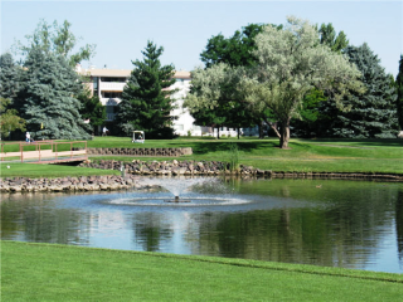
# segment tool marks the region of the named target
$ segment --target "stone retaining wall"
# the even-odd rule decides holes
[[[39,192],[88,191],[97,191],[101,190],[106,191],[111,190],[121,190],[136,187],[136,180],[138,177],[131,175],[124,177],[112,175],[113,176],[94,176],[66,177],[53,179],[43,178],[34,178],[20,177],[0,179],[0,192]]]
[[[189,155],[193,154],[192,148],[88,148],[88,155],[112,155],[135,156],[162,156],[177,157],[185,155]]]
[[[158,161],[148,162],[139,160],[135,160],[130,163],[125,163],[118,161],[103,161],[87,162],[80,164],[80,166],[102,169],[106,169],[121,170],[123,164],[126,173],[138,175],[229,175],[252,176],[262,177],[291,178],[322,177],[320,178],[345,179],[349,178],[358,179],[372,179],[394,181],[403,181],[403,175],[397,175],[382,173],[360,173],[338,172],[305,172],[283,171],[262,170],[251,166],[245,166],[241,165],[237,171],[231,171],[229,163],[217,161],[176,161],[178,160],[157,162]]]

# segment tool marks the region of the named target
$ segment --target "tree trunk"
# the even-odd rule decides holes
[[[238,126],[237,130],[238,140],[240,139],[240,129]]]
[[[258,125],[259,137],[259,139],[263,139],[263,123],[261,120]]]
[[[217,127],[217,139],[220,139],[220,129],[219,128],[221,127]]]
[[[290,127],[289,129],[290,124],[290,120],[285,120],[287,121],[282,121],[281,129],[280,148],[285,149],[289,148],[288,147],[288,143],[290,138]]]
[[[265,118],[265,122],[272,128],[276,135],[279,139],[281,138],[281,134],[278,132],[277,127],[278,122],[274,122],[274,123],[269,121],[266,119]]]

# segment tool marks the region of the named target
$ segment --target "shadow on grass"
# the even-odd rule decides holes
[[[319,142],[333,143],[337,144],[338,143],[354,143],[355,145],[370,146],[391,147],[399,147],[399,146],[403,147],[403,139],[364,139],[342,138],[319,138],[317,139],[299,139],[302,141],[308,143],[316,143],[314,142],[321,143]]]
[[[239,151],[247,152],[251,152],[255,150],[262,149],[266,149],[272,147],[277,147],[278,143],[270,141],[264,142],[266,141],[252,142],[234,142],[230,141],[226,142],[225,141],[221,142],[214,142],[208,141],[210,142],[192,142],[190,148],[191,146],[193,150],[193,154],[198,155],[206,154],[212,152],[225,151],[229,151],[232,144],[236,144]],[[183,142],[179,142],[174,145],[178,145],[178,147],[183,146]]]

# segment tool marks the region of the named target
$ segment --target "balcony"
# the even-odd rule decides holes
[[[124,87],[127,84],[123,82],[104,82],[100,81],[100,83],[99,87],[100,91],[113,91],[122,92]]]

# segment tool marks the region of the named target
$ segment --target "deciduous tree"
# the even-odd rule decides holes
[[[263,24],[253,24],[253,23],[241,28],[243,29],[241,31],[237,30],[232,37],[226,38],[221,34],[213,36],[209,39],[205,50],[200,55],[201,61],[205,63],[206,68],[210,67],[215,64],[221,63],[225,63],[231,66],[251,66],[257,64],[257,59],[252,55],[251,51],[256,48],[254,37],[261,32],[264,26]],[[280,25],[276,28],[281,29],[283,25]]]
[[[83,119],[89,119],[92,127],[93,133],[98,133],[98,127],[103,125],[106,119],[106,107],[100,102],[99,97],[95,95],[91,96],[91,93],[89,89],[85,89],[76,97],[81,103],[81,107],[79,111]]]
[[[87,44],[79,48],[79,50],[74,53],[72,53],[80,39],[75,36],[71,31],[71,23],[65,20],[61,26],[55,20],[52,25],[48,24],[45,20],[41,20],[38,24],[32,35],[26,35],[27,43],[26,45],[19,41],[17,43],[14,47],[24,55],[27,55],[32,48],[41,48],[45,54],[53,54],[59,56],[63,56],[68,61],[70,66],[75,67],[76,64],[89,59],[94,56],[96,46],[93,44]]]
[[[252,53],[259,59],[259,64],[242,75],[243,85],[239,86],[245,94],[245,100],[251,103],[271,110],[282,124],[282,130],[280,142],[281,148],[287,148],[290,135],[290,122],[293,117],[300,117],[299,109],[301,106],[304,95],[313,88],[332,90],[336,97],[335,100],[342,109],[341,96],[350,92],[346,88],[356,91],[363,91],[361,84],[357,79],[360,75],[359,71],[341,55],[334,52],[325,44],[317,45],[318,38],[317,31],[308,21],[303,21],[289,16],[287,27],[283,30],[278,30],[272,26],[266,26],[261,33],[256,36],[257,49]]]
[[[400,127],[400,129],[403,129],[403,55],[400,56],[399,67],[399,72],[396,79],[397,95],[398,95],[397,100],[397,108],[398,116]]]
[[[23,131],[25,131],[25,120],[19,117],[18,115],[18,111],[14,109],[8,109],[9,104],[10,106],[11,100],[0,97],[0,112],[1,116],[0,123],[0,141],[2,137],[8,137],[12,131],[18,130]]]

